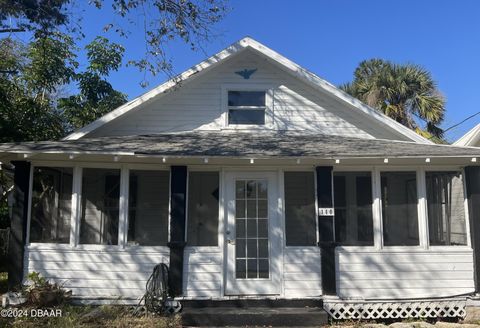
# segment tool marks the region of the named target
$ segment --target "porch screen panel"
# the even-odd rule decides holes
[[[187,231],[187,244],[190,246],[218,246],[218,230],[219,198],[219,172],[190,172],[188,184],[188,208]]]
[[[316,233],[315,198],[314,172],[285,172],[284,177],[285,203],[286,246],[315,246],[317,238]]]
[[[464,194],[462,174],[459,172],[426,172],[427,201],[428,209],[428,216],[429,238],[430,245],[467,245],[466,224],[464,202]]]
[[[237,180],[235,186],[236,197],[235,198],[235,224],[236,242],[235,247],[236,269],[236,279],[245,279],[269,278],[269,268],[268,213],[268,184],[266,180]]]
[[[415,172],[381,172],[382,217],[383,219],[383,234],[385,246],[408,246],[419,245],[419,236],[417,206],[418,202],[417,197],[417,184]]]
[[[73,172],[73,168],[49,167],[35,167],[33,173],[33,179],[31,209],[30,238],[30,242],[57,243],[69,243],[71,219],[71,207]]]
[[[116,169],[108,169],[87,168],[83,169],[81,216],[80,231],[80,244],[93,244],[118,245],[119,204],[120,180],[120,170]]]
[[[335,216],[335,239],[339,244],[352,246],[369,245],[373,245],[373,220],[372,203],[373,205],[371,172],[334,172],[334,194]]]
[[[128,234],[127,241],[128,245],[157,246],[166,246],[168,241],[169,194],[169,185],[170,171],[165,171],[131,170],[129,176],[129,193]]]

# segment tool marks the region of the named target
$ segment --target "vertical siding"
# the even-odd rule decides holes
[[[131,135],[198,130],[222,130],[225,120],[222,105],[222,87],[229,84],[239,86],[259,85],[273,90],[273,111],[274,125],[268,128],[280,130],[311,131],[327,134],[366,138],[381,138],[407,140],[392,129],[377,122],[333,96],[313,89],[263,58],[249,51],[245,51],[237,57],[231,58],[215,69],[184,84],[158,99],[144,105],[140,108],[121,117],[91,133],[89,136]],[[234,72],[246,68],[259,68],[247,81]]]
[[[364,248],[363,250],[345,247],[337,250],[336,256],[337,264],[337,292],[339,297],[344,298],[379,299],[387,299],[392,298],[397,299],[414,298],[445,297],[474,292],[473,261],[473,253],[471,249],[454,247],[425,250],[404,247],[400,250],[391,250],[385,249],[380,251]]]
[[[284,298],[320,297],[322,293],[321,276],[320,249],[317,247],[285,247],[284,252],[283,276],[284,282]]]
[[[104,298],[139,299],[144,295],[146,282],[152,272],[155,265],[163,262],[168,264],[169,258],[169,250],[165,247],[158,248],[144,247],[138,247],[122,249],[118,247],[106,247],[102,250],[71,249],[64,245],[35,245],[35,247],[26,247],[26,274],[33,271],[39,272],[43,276],[62,285],[66,288],[72,290],[74,297],[93,298]]]

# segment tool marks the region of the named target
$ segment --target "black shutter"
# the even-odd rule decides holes
[[[335,232],[334,215],[329,216],[318,216],[319,240],[319,246],[321,250],[321,260],[322,286],[323,294],[328,295],[336,295],[335,255]],[[319,208],[333,208],[333,185],[332,173],[333,167],[329,166],[324,166],[320,167],[316,167],[317,181],[317,199]]]
[[[9,264],[8,267],[8,287],[11,289],[22,284],[24,268],[24,247],[26,243],[26,236],[28,208],[30,173],[30,163],[23,161],[13,161],[14,168],[14,188],[13,193],[14,201],[12,211],[9,242],[8,253]]]
[[[171,166],[171,188],[170,206],[171,210],[170,217],[170,241],[168,245],[170,249],[169,282],[170,296],[178,296],[182,294],[183,290],[183,262],[185,242],[186,207],[187,172],[187,166]]]
[[[477,294],[480,290],[480,167],[476,166],[471,166],[469,167],[465,167],[465,172],[466,190],[468,202],[469,220],[471,238],[472,246],[474,251],[475,285],[475,290]]]

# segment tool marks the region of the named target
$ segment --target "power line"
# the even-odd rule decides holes
[[[480,110],[479,112],[477,112],[466,118],[460,122],[455,124],[452,126],[451,126],[443,131],[444,133],[462,124],[468,120],[480,114]]]

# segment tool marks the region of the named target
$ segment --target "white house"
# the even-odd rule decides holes
[[[480,124],[478,124],[470,130],[464,135],[454,142],[453,145],[458,146],[459,146],[480,147]]]
[[[117,299],[134,302],[143,295],[146,281],[156,263],[169,264],[171,293],[181,300],[282,299],[320,299],[333,317],[408,317],[424,311],[431,316],[462,316],[465,298],[479,290],[475,251],[480,245],[480,167],[476,164],[480,149],[434,144],[357,100],[322,79],[251,38],[245,38],[172,79],[59,141],[0,144],[0,160],[15,165],[15,204],[12,221],[12,257],[11,284],[20,283],[28,272],[35,271],[70,288],[76,298],[98,301]]]

